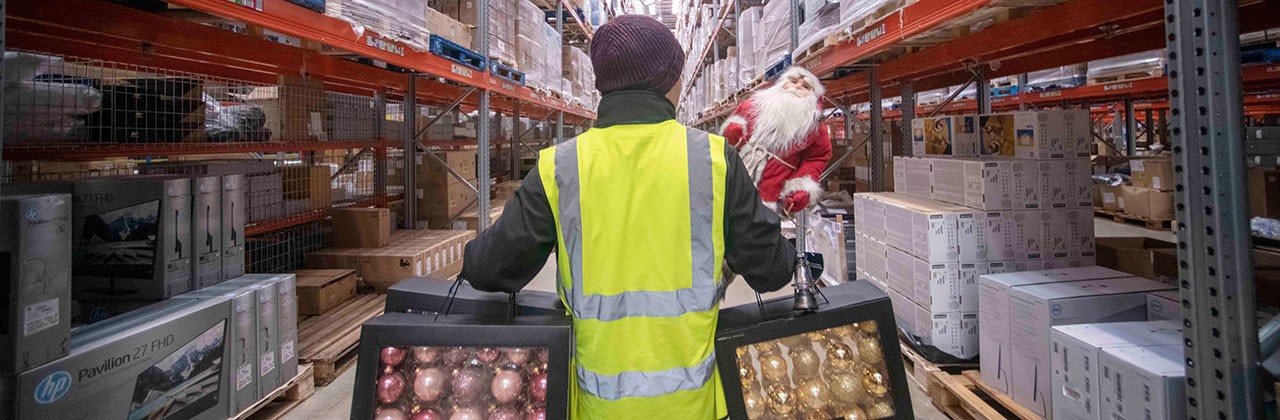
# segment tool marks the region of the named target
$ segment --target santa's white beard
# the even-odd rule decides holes
[[[750,143],[776,154],[782,154],[800,145],[817,124],[820,114],[817,97],[811,93],[797,95],[795,89],[784,89],[775,84],[775,86],[757,93],[753,97],[756,119],[750,137]]]

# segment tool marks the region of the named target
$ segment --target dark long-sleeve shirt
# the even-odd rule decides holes
[[[544,266],[547,258],[557,247],[554,217],[538,172],[534,170],[525,177],[521,186],[507,202],[502,215],[492,227],[484,231],[466,246],[462,274],[477,290],[515,292],[525,287]],[[793,246],[781,236],[779,217],[763,205],[751,179],[734,148],[725,146],[727,164],[725,208],[725,260],[731,270],[743,276],[750,287],[759,292],[778,290],[790,282],[796,254]],[[623,124],[651,124],[674,118],[674,106],[662,96],[653,93],[628,91],[607,95],[601,100],[596,127]]]

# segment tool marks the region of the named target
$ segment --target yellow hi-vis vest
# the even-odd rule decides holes
[[[727,415],[717,373],[714,346],[718,309],[717,295],[724,252],[724,208],[726,181],[725,140],[670,120],[654,124],[620,125],[588,131],[577,138],[542,151],[537,168],[557,225],[558,292],[573,315],[576,387],[571,387],[570,413],[573,419],[718,419]]]

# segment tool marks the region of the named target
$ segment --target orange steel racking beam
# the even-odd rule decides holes
[[[333,209],[349,207],[355,208],[376,206],[385,208],[390,203],[404,199],[402,193],[389,196],[375,197],[361,200],[338,207],[325,208],[251,224],[245,226],[245,236],[250,237],[325,219],[331,215]]]
[[[855,34],[846,42],[833,46],[828,50],[806,59],[801,65],[819,75],[828,73],[839,67],[853,63],[878,53],[898,42],[935,28],[947,22],[975,11],[994,2],[991,0],[920,0],[884,17]]]

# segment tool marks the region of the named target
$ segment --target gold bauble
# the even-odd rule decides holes
[[[869,419],[880,419],[892,417],[895,411],[889,401],[885,400],[879,400],[867,409],[866,413]]]
[[[795,335],[778,339],[777,341],[783,345],[787,346],[789,348],[793,348],[807,344],[807,340],[802,333],[799,335]]]
[[[789,387],[775,385],[767,388],[766,393],[769,400],[769,407],[770,411],[776,414],[784,416],[792,414],[795,410],[796,396]]]
[[[799,400],[804,406],[811,410],[820,410],[827,406],[830,402],[830,398],[829,389],[826,383],[820,379],[814,378],[803,381],[798,388]]]
[[[767,404],[762,395],[753,390],[745,393],[743,397],[748,417],[752,419],[758,418],[763,416],[765,412]]]
[[[814,343],[818,343],[820,344],[826,341],[827,337],[822,331],[812,331],[803,334],[804,338]]]
[[[874,365],[880,363],[883,359],[880,342],[877,338],[871,337],[865,337],[858,339],[857,346],[860,358],[867,363]]]
[[[831,342],[825,346],[826,362],[827,367],[839,370],[846,370],[850,368],[856,360],[853,350],[848,346],[842,343]]]
[[[745,387],[755,383],[757,376],[754,367],[751,365],[749,360],[747,361],[739,360],[739,374],[742,385]]]
[[[859,328],[863,333],[875,335],[878,331],[877,325],[875,321],[866,321],[868,322],[858,323]]]
[[[739,360],[741,360],[745,359],[748,355],[747,349],[745,347],[741,347],[736,349],[736,355]]]
[[[844,411],[844,414],[840,417],[842,417],[846,420],[865,420],[869,419],[867,413],[861,408],[855,405],[849,409]]]
[[[759,357],[761,372],[765,378],[770,381],[785,381],[787,378],[788,368],[786,360],[779,354],[775,352],[763,354]]]
[[[761,342],[753,344],[753,346],[760,355],[771,352],[776,352],[778,349],[777,340],[771,340],[769,341]]]
[[[809,347],[805,346],[792,351],[790,355],[793,368],[796,378],[806,378],[817,377],[822,362],[817,352]]]
[[[848,405],[856,404],[868,398],[867,390],[856,374],[849,372],[839,372],[828,376],[829,386],[829,391],[833,400]]]
[[[888,379],[880,372],[868,367],[863,368],[863,376],[862,381],[865,388],[869,394],[877,398],[885,396],[888,392]]]

